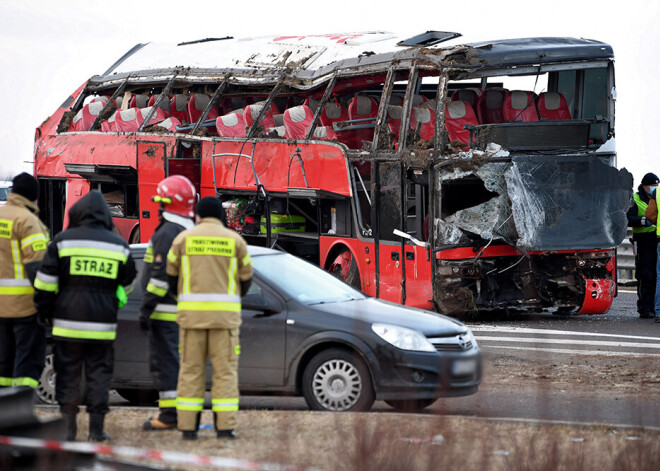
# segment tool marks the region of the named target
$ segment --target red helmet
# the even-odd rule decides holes
[[[154,202],[163,204],[166,211],[185,217],[190,218],[194,218],[194,208],[196,201],[196,191],[194,186],[189,179],[181,175],[173,175],[161,181],[157,186],[157,191],[158,195],[152,198]]]

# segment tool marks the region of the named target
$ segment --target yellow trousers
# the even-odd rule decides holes
[[[235,429],[239,398],[238,383],[238,357],[240,353],[239,336],[239,329],[188,329],[180,328],[180,366],[177,389],[177,409],[178,429],[183,430],[197,430],[204,403],[206,359],[210,359],[213,370],[212,381],[212,409],[215,415],[215,430]]]

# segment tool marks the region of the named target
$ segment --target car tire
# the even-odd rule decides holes
[[[55,379],[56,375],[54,367],[54,357],[53,353],[48,353],[45,358],[45,364],[41,374],[39,384],[35,390],[35,394],[37,398],[41,403],[53,405],[57,404],[55,396]]]
[[[347,350],[337,349],[328,349],[314,356],[305,369],[302,380],[302,386],[303,394],[308,405],[312,410],[331,411],[366,411],[370,409],[375,399],[375,395],[368,367],[358,354]]]
[[[399,400],[386,400],[386,405],[387,404],[395,409],[400,412],[418,412],[423,410],[431,405],[436,402],[437,398],[432,398],[430,399],[421,399]]]
[[[152,405],[157,401],[159,396],[158,391],[149,389],[134,389],[122,388],[120,389],[116,389],[116,392],[124,399],[128,401],[133,404],[140,405]]]

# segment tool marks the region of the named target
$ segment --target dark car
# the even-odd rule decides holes
[[[323,270],[291,255],[273,250],[251,246],[250,251],[254,268],[253,284],[243,300],[239,376],[241,394],[270,394],[303,395],[311,409],[336,411],[368,410],[377,398],[398,409],[410,410],[426,407],[440,397],[469,395],[476,392],[481,378],[481,352],[470,330],[462,323],[436,313],[411,308],[370,298]],[[141,296],[140,288],[136,288],[129,298],[128,304],[119,312],[118,333],[115,343],[115,365],[112,386],[129,401],[156,395],[148,367],[148,335],[138,327],[138,312]],[[44,372],[38,394],[46,402],[54,401],[52,359]],[[146,244],[132,246],[133,255],[140,268]]]

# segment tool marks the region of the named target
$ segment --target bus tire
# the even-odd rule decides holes
[[[133,230],[131,233],[129,240],[129,244],[136,244],[140,243],[140,228],[139,223]]]
[[[347,249],[344,249],[337,255],[329,266],[328,271],[336,277],[344,281],[355,288],[361,291],[361,281],[357,262],[351,251]]]

